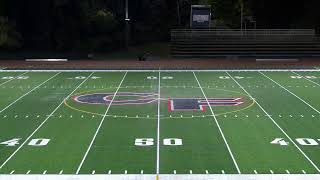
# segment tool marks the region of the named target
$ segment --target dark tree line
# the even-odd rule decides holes
[[[125,0],[34,0],[30,1],[12,0],[0,0],[0,49],[31,49],[67,51],[77,51],[81,50],[94,51],[106,51],[124,47],[124,37],[125,26],[124,22],[125,14]],[[245,16],[252,16],[257,23],[257,28],[314,28],[319,29],[320,25],[320,13],[318,13],[318,8],[320,4],[320,0],[311,0],[298,2],[287,0],[172,0],[129,0],[129,6],[131,41],[132,45],[152,41],[163,41],[168,40],[170,29],[175,28],[187,28],[189,23],[190,9],[190,4],[211,4],[213,8],[213,18],[217,24],[222,24],[228,28],[240,28],[240,9],[243,8]]]

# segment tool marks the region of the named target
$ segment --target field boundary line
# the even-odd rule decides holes
[[[168,70],[164,70],[144,69],[135,69],[125,70],[121,69],[107,70],[91,69],[93,70],[61,70],[55,69],[57,70],[0,70],[0,72],[27,72],[25,71],[32,72],[256,72],[260,71],[265,72],[288,72],[292,71],[303,72],[320,72],[320,69],[235,69],[200,69],[180,70],[176,69]]]
[[[261,74],[265,77],[267,78],[279,86],[283,89],[287,91],[289,93],[297,98],[311,108],[319,114],[320,114],[320,111],[315,108],[304,100],[298,96],[297,95],[286,88],[279,83],[274,80],[263,73],[262,72],[258,72]]]
[[[11,79],[0,84],[1,87],[3,85],[14,80],[16,80],[16,78],[12,78],[14,79]],[[30,71],[27,71],[17,76],[18,77],[20,77],[28,73]]]
[[[97,136],[104,121],[107,116],[107,112],[108,113],[113,101],[114,101],[115,98],[125,78],[127,74],[127,72],[126,72],[123,77],[112,98],[104,114],[103,118],[102,118],[100,123],[94,135],[92,140],[91,141],[87,150],[80,163],[76,172],[76,174],[80,174],[79,173],[82,167],[84,162],[85,162],[87,156],[90,151],[93,144]]]
[[[47,118],[35,129],[21,145],[8,157],[10,158],[7,158],[5,162],[1,164],[0,169],[2,169],[11,158],[26,144],[38,130],[42,127],[55,112],[59,109],[62,104],[64,104],[64,100],[69,98],[76,90],[92,76],[93,72],[89,75],[89,76],[78,85],[67,97],[63,99],[61,103],[51,112],[49,116],[47,116]]]
[[[17,102],[21,99],[29,94],[40,87],[41,86],[57,76],[58,75],[62,73],[60,72],[58,73],[57,73],[48,79],[37,86],[35,87],[31,90],[24,94],[14,101],[8,105],[0,111],[0,114],[7,109]]]
[[[159,179],[160,169],[160,114],[161,92],[161,73],[159,70],[159,73],[158,77],[159,75],[158,79],[159,77],[158,86],[158,109],[157,126],[157,161],[156,168],[157,180]]]
[[[303,76],[293,71],[290,71],[293,73],[303,78],[304,79],[317,85],[320,86],[320,84],[311,80],[311,79],[306,78]]]
[[[267,116],[280,130],[290,141],[290,142],[294,144],[294,145],[300,152],[319,173],[320,171],[320,170],[317,166],[304,152],[295,142],[281,127],[271,116],[256,100],[244,87],[227,72],[226,72],[231,79],[246,93],[247,93],[250,98],[255,101],[255,102],[259,107]]]
[[[204,97],[206,99],[207,105],[209,108],[211,112],[217,126],[223,139],[228,150],[231,157],[236,168],[238,173],[241,174],[241,172],[238,165],[236,161],[229,145],[227,141],[221,128],[219,123],[211,106],[205,93],[204,92],[204,91],[194,71],[193,74]]]

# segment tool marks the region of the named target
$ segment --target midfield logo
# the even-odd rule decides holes
[[[112,101],[114,95],[113,93],[100,93],[86,94],[73,97],[73,100],[79,103],[86,104],[101,104],[108,105],[112,102],[112,105],[120,106],[123,105],[139,105],[155,103],[158,101],[158,95],[153,93],[138,93],[126,92],[117,93],[117,98]],[[203,98],[178,98],[160,99],[168,101],[168,112],[177,111],[205,111],[207,106],[238,106],[244,103],[241,97],[236,98],[208,98],[207,100]]]

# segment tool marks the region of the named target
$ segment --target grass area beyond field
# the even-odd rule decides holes
[[[320,70],[274,71],[263,70],[241,71],[224,71],[219,71],[86,71],[0,71],[0,174],[318,174],[320,170],[320,137],[319,133],[320,121]]]

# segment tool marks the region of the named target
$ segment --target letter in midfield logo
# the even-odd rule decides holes
[[[78,95],[73,97],[73,100],[79,103],[86,104],[108,105],[112,102],[112,105],[120,106],[127,105],[141,105],[155,103],[158,101],[158,95],[154,93],[141,93],[125,92],[121,92],[116,94],[116,98],[113,99],[115,93],[95,93]],[[168,105],[168,112],[177,111],[205,111],[207,106],[238,106],[244,103],[241,97],[237,97],[235,98],[208,98],[207,100],[203,98],[178,98],[160,99],[163,101],[167,101]]]

